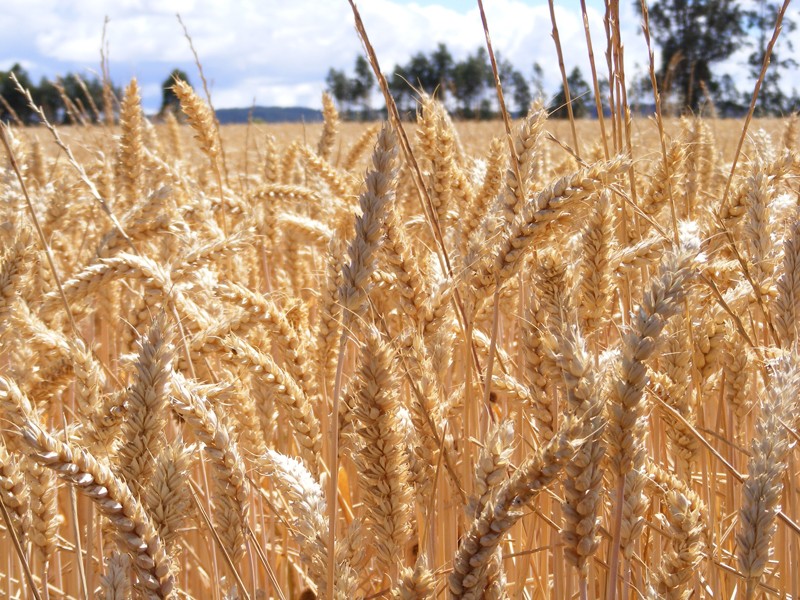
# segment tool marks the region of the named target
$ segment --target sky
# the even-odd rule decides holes
[[[161,101],[163,83],[173,68],[185,70],[195,86],[200,83],[191,51],[175,14],[179,13],[188,29],[210,85],[215,108],[261,105],[319,107],[326,74],[331,67],[351,73],[355,59],[362,51],[348,0],[23,0],[4,0],[0,24],[0,70],[6,70],[18,61],[35,80],[75,72],[91,78],[98,73],[103,22],[108,17],[107,42],[111,79],[122,87],[134,76],[138,78],[146,111],[157,111]],[[395,65],[404,64],[413,53],[432,50],[443,41],[458,61],[485,43],[477,3],[471,0],[360,0],[356,1],[383,71],[390,73]],[[561,82],[547,0],[483,0],[494,49],[530,78],[534,61],[543,67],[546,92],[555,93]],[[577,65],[588,79],[590,73],[578,0],[556,0],[556,18],[568,72]],[[620,1],[622,35],[628,76],[646,73],[647,53],[639,18],[631,1]],[[604,62],[603,0],[586,0],[596,58]],[[718,73],[731,73],[741,89],[753,88],[743,65],[750,50],[745,47],[719,68]],[[800,8],[790,7],[795,20],[800,24]],[[800,63],[800,42],[793,51]]]

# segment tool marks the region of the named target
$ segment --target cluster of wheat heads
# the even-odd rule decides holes
[[[262,137],[257,163],[223,143],[211,109],[186,86],[176,87],[188,127],[171,118],[156,128],[144,118],[135,80],[126,89],[119,128],[78,129],[79,158],[45,150],[35,130],[6,130],[7,151],[0,166],[0,497],[3,516],[0,593],[15,598],[436,598],[714,598],[800,595],[800,518],[795,471],[798,312],[800,308],[797,119],[787,120],[779,137],[752,135],[731,180],[708,120],[682,120],[665,144],[609,157],[599,141],[578,159],[546,138],[547,113],[537,105],[513,130],[513,154],[504,139],[482,140],[483,153],[471,156],[442,105],[425,96],[411,138],[414,161],[399,151],[397,132],[375,124],[346,141],[330,98],[318,143]]]

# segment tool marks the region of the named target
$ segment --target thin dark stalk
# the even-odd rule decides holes
[[[342,385],[342,380],[345,348],[349,337],[349,319],[346,312],[340,339],[331,414],[329,426],[329,443],[330,451],[329,464],[329,477],[327,497],[328,505],[328,538],[327,543],[328,567],[326,584],[327,590],[327,598],[334,598],[335,565],[335,549],[337,514],[337,492],[338,488],[339,454],[338,442],[339,434],[339,407]]]
[[[791,0],[785,0],[776,18],[775,27],[773,34],[767,47],[758,80],[756,82],[749,108],[742,131],[732,163],[731,168],[722,197],[722,205],[725,206],[728,201],[728,195],[738,161],[750,123],[751,123],[759,93],[765,77],[771,58],[772,51],[782,29],[782,22]]]
[[[556,21],[554,6],[554,0],[549,0],[549,7],[552,25],[552,35],[556,48],[562,79],[565,96],[565,101],[568,113],[575,152],[580,158],[580,151],[574,117],[572,108],[572,104],[561,44]]]
[[[511,130],[510,118],[505,103],[496,60],[492,45],[487,21],[482,0],[477,0],[480,13],[493,74],[500,109],[505,127],[507,141],[510,151],[512,167],[523,198],[525,195],[524,183],[519,168],[519,157],[517,156]],[[490,416],[494,419],[494,414],[490,406],[492,375],[496,350],[499,318],[500,292],[500,286],[495,289],[494,299],[491,337],[485,375],[483,402]]]
[[[618,127],[617,118],[617,100],[615,94],[615,75],[613,67],[612,52],[613,45],[611,27],[612,16],[611,9],[611,3],[607,1],[605,4],[604,25],[606,40],[606,50],[605,54],[609,86],[609,104],[611,120],[611,133],[614,146],[614,154],[618,153],[620,149],[617,138],[617,131]]]
[[[257,539],[256,535],[250,527],[247,527],[247,531],[251,538],[255,548],[257,556],[267,572],[268,577],[280,600],[287,600],[278,580],[277,577],[266,556],[263,549]]]
[[[581,0],[581,8],[589,59],[593,84],[597,114],[601,132],[605,160],[609,160],[610,156],[606,135],[605,122],[597,72],[595,61],[585,0]]]
[[[9,533],[12,539],[13,544],[29,586],[31,593],[36,600],[43,600],[34,582],[30,567],[26,558],[25,553],[19,540],[9,514],[6,506],[0,494],[0,509],[6,529]],[[45,580],[45,586],[48,584]]]
[[[649,56],[649,71],[654,97],[656,112],[656,121],[658,128],[665,173],[668,172],[668,161],[666,143],[666,135],[664,129],[661,97],[655,72],[654,54],[651,43],[651,36],[649,22],[649,14],[645,0],[641,0],[641,7],[643,18],[642,26]],[[668,192],[673,230],[673,242],[678,245],[678,229],[677,214],[671,181],[668,176],[667,181]]]
[[[487,46],[487,48],[490,59],[499,106],[505,127],[510,154],[512,158],[512,164],[518,184],[520,185],[523,197],[525,193],[524,184],[519,169],[519,159],[516,153],[512,136],[510,119],[505,102],[495,55],[493,50],[487,21],[482,0],[478,0],[478,4]]]

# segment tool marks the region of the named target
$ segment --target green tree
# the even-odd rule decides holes
[[[630,78],[627,96],[633,113],[643,115],[647,113],[646,107],[649,107],[654,104],[654,98],[650,76],[649,74],[641,73]],[[608,80],[604,80],[606,89],[608,89]]]
[[[414,98],[419,91],[432,95],[436,94],[439,99],[443,101],[453,92],[453,75],[454,63],[451,53],[445,44],[440,42],[434,51],[427,55],[421,51],[413,55],[406,64],[396,66],[389,82],[389,86],[399,110],[405,113],[412,110]]]
[[[452,74],[454,65],[454,61],[452,56],[445,44],[440,42],[437,46],[436,50],[432,53],[429,60],[432,79],[435,83],[435,87],[440,99],[444,102],[448,93],[452,86]]]
[[[15,63],[9,71],[0,71],[0,93],[5,101],[5,103],[0,103],[0,121],[10,121],[12,118],[11,111],[6,108],[6,103],[23,122],[28,122],[33,114],[25,98],[18,90],[11,76],[13,74],[22,86],[23,88],[33,90],[34,88],[27,72],[20,64]]]
[[[51,81],[44,77],[42,77],[38,86],[31,89],[31,93],[35,103],[42,109],[47,119],[53,123],[59,123],[65,120],[65,107],[58,91]]]
[[[361,115],[364,119],[369,115],[371,94],[375,81],[370,65],[364,57],[359,55],[355,62],[355,76],[349,77],[345,72],[333,68],[329,69],[326,79],[327,91],[332,95],[339,105],[342,116],[353,119],[355,107],[360,103],[361,109]]]
[[[782,54],[783,50],[793,51],[793,46],[791,33],[796,29],[796,24],[788,11],[783,18],[781,35],[770,57],[770,63],[761,86],[755,111],[757,116],[786,114],[800,109],[781,88],[781,72],[799,66],[795,60]],[[760,75],[769,40],[774,29],[776,19],[780,6],[777,2],[758,0],[757,6],[748,13],[748,24],[756,33],[757,37],[754,50],[747,59],[754,82]],[[749,95],[745,102],[750,103]]]
[[[515,106],[517,115],[521,116],[525,116],[532,102],[532,97],[529,84],[520,71],[514,70],[511,75],[510,80],[512,92],[512,96]]]
[[[478,106],[477,117],[480,120],[490,120],[496,118],[496,112],[492,109],[492,105],[491,101],[487,98],[482,98]]]
[[[375,79],[369,62],[361,54],[356,58],[355,69],[355,76],[351,82],[351,100],[354,102],[360,102],[362,107],[362,118],[366,120],[369,116],[370,110],[370,101],[371,93],[375,83]]]
[[[99,115],[95,113],[95,110],[99,113],[102,102],[102,83],[98,78],[93,78],[86,81],[78,75],[73,73],[68,73],[62,78],[58,78],[58,82],[65,94],[87,121],[96,121]],[[63,99],[59,99],[59,108],[65,108],[63,104]]]
[[[56,78],[55,83],[46,77],[41,78],[38,85],[33,84],[27,72],[19,64],[15,64],[9,71],[0,71],[0,94],[10,109],[0,102],[0,120],[6,121],[11,119],[11,109],[25,124],[34,120],[34,113],[23,94],[19,92],[11,76],[14,75],[24,89],[29,90],[34,104],[42,109],[46,118],[52,123],[63,123],[69,120],[65,104],[65,96],[73,106],[79,119],[84,119],[88,122],[96,121],[101,110],[103,89],[101,81],[96,78],[86,80],[74,73],[68,73],[63,77]],[[115,94],[119,95],[119,89],[114,89]]]
[[[681,107],[696,112],[702,100],[700,82],[704,81],[712,93],[716,91],[717,85],[712,68],[717,63],[726,59],[741,46],[746,34],[745,25],[746,13],[736,0],[659,0],[652,3],[649,9],[651,35],[662,51],[662,64],[658,74],[661,86],[669,82],[668,90],[662,87],[662,91],[676,93]],[[640,8],[640,0],[635,0],[635,5]]]
[[[338,103],[342,113],[346,113],[349,107],[352,94],[351,85],[351,81],[344,72],[333,68],[330,68],[326,77],[326,89]]]
[[[720,79],[715,101],[719,116],[726,117],[738,117],[745,113],[747,109],[747,105],[750,101],[749,96],[743,104],[741,92],[736,87],[734,80],[729,74],[725,74]]]
[[[513,64],[509,61],[498,51],[495,57],[498,74],[504,94],[507,110],[513,112],[511,104],[513,100],[512,87],[512,81],[515,70]],[[490,67],[486,80],[487,92],[491,98],[490,106],[497,106],[497,110],[493,112],[493,117],[500,115],[500,110],[499,103],[496,98],[494,74]]]
[[[584,79],[579,68],[576,66],[570,73],[567,79],[572,106],[572,113],[575,118],[585,118],[588,114],[588,104],[591,100],[589,84]],[[561,90],[556,94],[549,107],[550,112],[552,117],[561,119],[568,118],[568,113],[566,97],[566,93],[562,85]]]
[[[412,119],[414,93],[411,84],[411,80],[405,66],[397,65],[388,82],[389,88],[402,118]]]
[[[159,111],[159,115],[164,116],[169,110],[176,115],[180,113],[180,101],[172,88],[177,80],[181,80],[187,83],[191,83],[188,76],[182,69],[174,68],[162,84],[162,103]]]
[[[496,59],[498,73],[502,86],[507,107],[510,113],[525,115],[529,109],[532,99],[529,85],[522,74],[515,69],[514,65],[503,56],[498,53]],[[488,78],[487,84],[488,88],[493,89],[495,84],[493,74],[490,69],[488,74]]]
[[[532,77],[531,81],[533,85],[533,90],[535,98],[544,101],[546,96],[544,85],[544,70],[538,62],[534,62],[532,69]]]
[[[514,65],[499,52],[498,52],[495,57],[498,73],[502,86],[505,88],[510,85],[510,81],[514,72]],[[490,68],[488,75],[487,85],[494,88],[494,75]]]
[[[454,94],[459,106],[459,112],[462,117],[471,118],[474,114],[475,105],[480,99],[487,87],[487,82],[491,80],[492,72],[489,64],[487,51],[481,46],[476,52],[454,66],[453,75]]]
[[[429,59],[424,53],[420,52],[413,55],[410,59],[405,68],[408,78],[410,84],[429,94],[433,94],[438,84],[434,68]]]

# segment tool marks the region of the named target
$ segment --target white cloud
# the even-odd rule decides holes
[[[267,77],[252,77],[242,81],[233,87],[218,89],[213,93],[214,103],[217,107],[247,107],[252,105],[254,98],[258,104],[264,104],[264,101],[259,99],[269,98],[269,104],[279,106],[315,106],[320,103],[320,98],[324,88],[324,82],[298,83],[283,83],[277,82]],[[250,93],[250,98],[242,97],[242,93]]]
[[[161,98],[160,85],[175,66],[184,70],[198,83],[192,55],[174,13],[181,12],[209,80],[217,107],[249,106],[254,98],[261,104],[317,106],[328,68],[351,70],[356,56],[362,51],[348,3],[343,0],[230,0],[120,0],[112,4],[101,0],[64,1],[54,0],[7,0],[4,4],[5,18],[0,23],[0,70],[17,61],[29,66],[35,79],[71,71],[97,70],[103,22],[107,14],[110,19],[107,35],[112,76],[119,85],[135,74],[143,87],[146,108],[157,109]],[[413,52],[433,50],[438,42],[444,42],[458,61],[485,43],[477,7],[472,3],[440,0],[360,0],[359,8],[383,70],[389,73],[394,65],[405,63]],[[558,89],[561,79],[551,34],[552,26],[546,0],[493,0],[485,3],[494,48],[528,77],[535,61],[544,69],[546,91]],[[590,75],[582,19],[575,0],[557,0],[556,15],[567,71],[578,65],[587,79]],[[648,59],[639,18],[631,2],[620,2],[622,31],[628,79],[646,70]],[[600,75],[606,72],[602,1],[589,0],[589,18],[594,49]],[[742,67],[732,63],[719,67],[743,83]],[[800,60],[800,46],[793,53]]]

